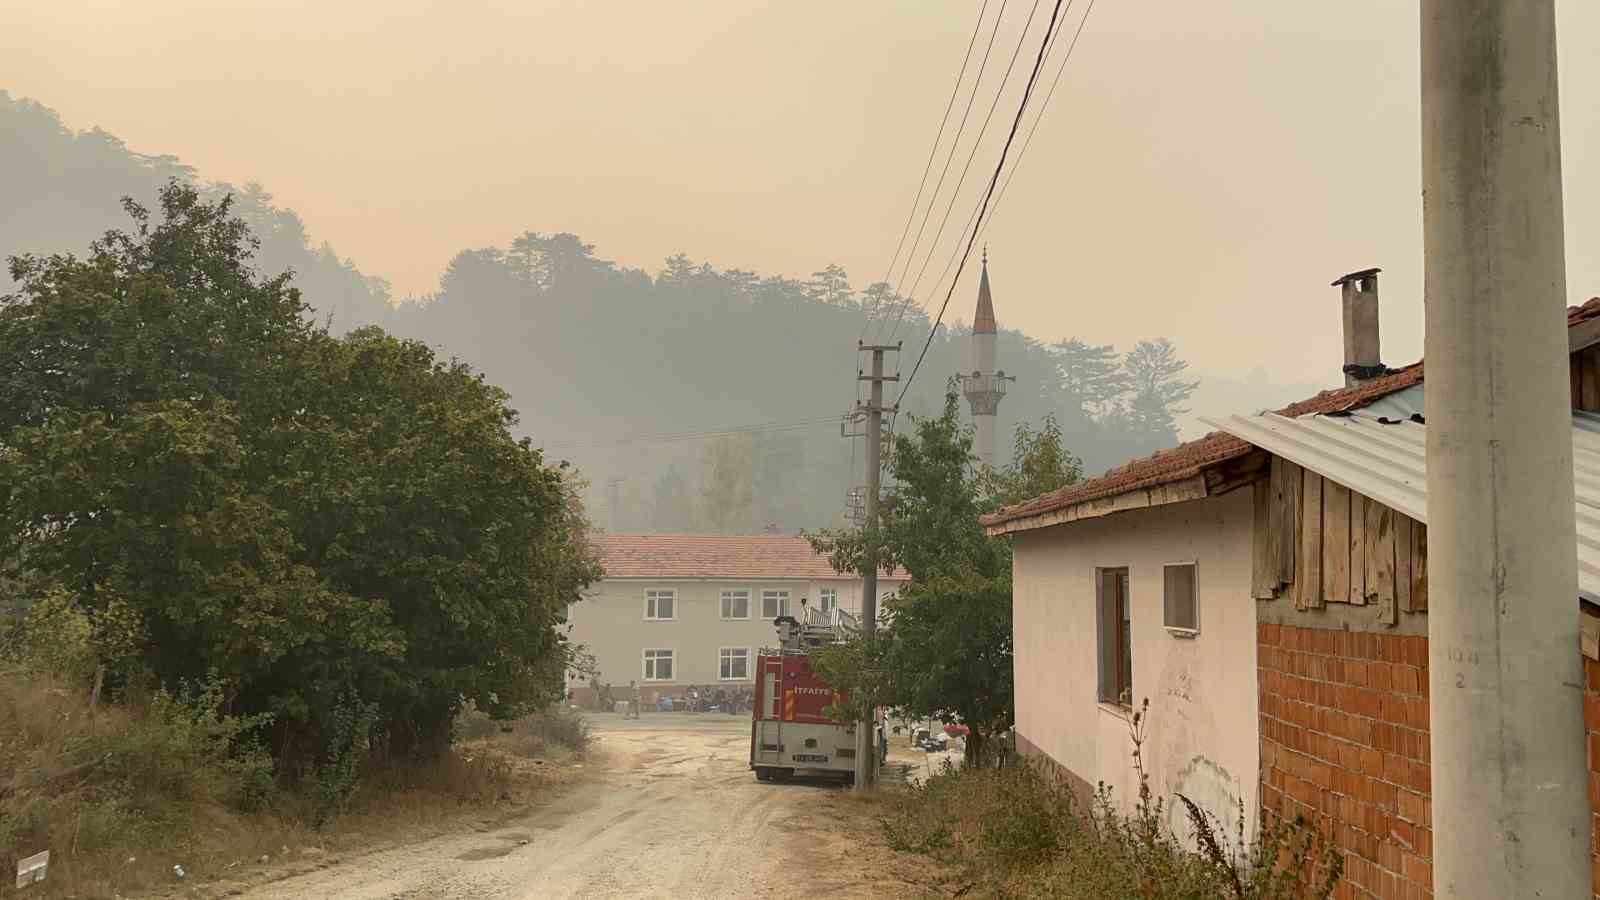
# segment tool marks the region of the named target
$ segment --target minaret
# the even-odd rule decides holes
[[[987,268],[987,249],[985,245],[982,260],[982,270],[972,331],[972,368],[970,374],[962,375],[963,393],[969,402],[976,430],[974,452],[979,462],[992,467],[994,463],[995,424],[998,407],[1006,392],[1007,375],[996,369],[997,325],[994,312]]]

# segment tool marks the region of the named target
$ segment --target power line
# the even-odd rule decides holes
[[[1034,8],[1027,13],[1027,22],[1022,23],[1022,32],[1016,39],[1016,50],[1011,51],[1011,61],[1006,68],[993,102],[989,103],[989,115],[984,116],[984,126],[978,134],[980,140],[973,143],[973,151],[966,155],[966,164],[962,168],[962,176],[955,181],[955,191],[950,194],[950,201],[944,208],[944,216],[939,223],[939,232],[934,232],[933,243],[928,244],[928,255],[922,260],[922,269],[917,270],[917,278],[906,292],[908,296],[917,296],[917,288],[922,286],[922,278],[928,271],[928,265],[933,259],[934,247],[938,247],[939,239],[944,233],[944,226],[950,223],[950,211],[955,211],[955,204],[966,181],[966,175],[973,167],[973,160],[978,159],[978,147],[982,147],[982,137],[989,129],[989,124],[1000,104],[1000,98],[1005,95],[1005,84],[1011,80],[1011,72],[1016,66],[1016,58],[1022,54],[1022,45],[1027,42],[1027,29],[1034,24],[1034,14],[1038,12],[1038,0],[1034,0]],[[1045,42],[1040,48],[1040,59],[1054,34],[1054,17],[1045,28]],[[891,341],[899,332],[899,319],[890,333]]]
[[[894,253],[881,281],[887,283],[898,260],[906,238],[910,232],[910,226],[915,217],[934,160],[956,99],[969,64],[973,48],[978,37],[989,0],[984,0],[979,16],[975,24],[960,70],[941,120],[934,144],[931,147],[912,207],[909,212]],[[864,321],[858,340],[864,336],[873,323],[870,319]],[[933,202],[930,197],[930,207]],[[959,131],[956,140],[960,137]]]
[[[980,228],[990,200],[994,193],[1011,147],[1031,97],[1050,42],[1050,38],[1061,11],[1062,0],[1055,0],[1050,22],[1038,53],[1016,115],[1001,154],[979,208],[977,221]],[[938,329],[960,276],[977,238],[977,229],[974,229],[963,254],[954,279],[950,285],[938,314],[908,379],[903,384],[895,405],[899,405],[915,378]]]
[[[982,61],[967,101],[960,125],[953,140],[939,179],[915,238],[911,250],[905,258],[905,264],[899,277],[895,279],[894,295],[899,296],[899,290],[918,248],[952,162],[981,83],[1008,1],[1002,0]]]
[[[995,217],[1011,182],[1031,145],[1031,141],[1047,109],[1067,64],[1071,57],[1094,6],[1095,0],[1090,0],[1061,61],[1041,107],[1003,183],[995,195],[993,205],[987,217],[978,230],[978,237],[982,237]],[[933,294],[937,295],[938,290],[944,283],[958,257],[953,251],[934,285]],[[956,242],[957,249],[973,227],[977,212],[976,206]],[[1054,51],[1056,41],[1053,37],[1047,56]],[[1068,0],[1068,13],[1074,0]],[[1057,34],[1062,26],[1058,26]]]
[[[951,195],[939,227],[929,247],[929,251],[915,280],[907,293],[908,298],[914,297],[935,251],[938,241],[947,225],[954,206],[959,198],[960,190],[982,144],[982,140],[996,111],[1016,62],[1026,41],[1028,31],[1035,16],[1040,0],[1034,0],[1028,17],[990,107]],[[907,307],[903,306],[889,334],[888,341],[896,338]],[[1046,40],[1047,45],[1053,29],[1047,25]]]

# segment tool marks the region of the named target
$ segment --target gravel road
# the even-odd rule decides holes
[[[693,898],[772,897],[903,897],[910,885],[875,874],[858,848],[832,822],[840,815],[861,814],[836,784],[759,784],[747,767],[748,720],[742,717],[664,713],[627,721],[605,715],[595,717],[596,746],[589,762],[593,774],[500,828],[438,838],[399,849],[378,852],[246,891],[243,896],[257,900],[344,898],[351,900],[409,900],[630,897]]]

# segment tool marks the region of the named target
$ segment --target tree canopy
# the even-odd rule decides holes
[[[599,573],[573,483],[512,431],[517,421],[506,394],[461,362],[439,360],[427,346],[367,328],[336,338],[306,315],[306,303],[289,275],[261,276],[254,267],[255,240],[226,197],[215,201],[177,180],[162,189],[157,212],[126,202],[134,227],[94,241],[87,255],[20,256],[10,265],[18,290],[0,299],[0,572],[25,592],[63,591],[91,618],[132,611],[140,639],[112,675],[125,682],[149,676],[164,683],[220,677],[235,710],[273,714],[279,749],[316,756],[333,740],[352,740],[343,710],[362,709],[371,735],[397,750],[435,751],[449,740],[452,716],[463,701],[508,716],[558,696],[569,650],[561,635],[566,608]]]
[[[822,652],[817,664],[824,678],[851,694],[851,707],[840,712],[859,717],[866,702],[898,708],[911,715],[967,724],[972,729],[968,756],[979,758],[987,738],[1010,727],[1013,720],[1012,667],[1011,550],[1008,542],[985,535],[978,516],[1005,503],[1073,483],[1081,476],[1081,464],[1063,447],[1061,429],[1049,418],[1036,430],[1025,425],[1018,427],[1013,461],[999,471],[984,469],[973,459],[971,429],[962,424],[956,394],[950,392],[940,417],[913,419],[913,433],[896,436],[889,464],[891,479],[877,521],[862,529],[822,531],[811,539],[840,571],[861,571],[865,561],[864,544],[875,533],[881,545],[883,565],[903,565],[911,580],[884,604],[877,633]]]

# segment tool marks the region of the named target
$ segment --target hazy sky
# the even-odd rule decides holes
[[[555,0],[142,2],[14,0],[0,7],[0,86],[57,109],[71,128],[105,127],[142,153],[175,153],[210,179],[259,182],[365,271],[391,279],[399,295],[429,292],[456,250],[505,242],[521,230],[575,231],[616,261],[655,270],[667,254],[800,277],[837,260],[860,287],[882,276],[906,215],[980,3],[890,0],[606,4]],[[1252,0],[1100,0],[988,237],[1000,322],[1050,340],[1070,335],[1125,345],[1142,336],[1170,335],[1201,372],[1242,373],[1260,365],[1281,381],[1335,381],[1341,364],[1335,275],[1381,265],[1385,362],[1408,363],[1421,352],[1417,0],[1353,0],[1338,4]],[[1600,291],[1600,4],[1562,0],[1560,10],[1569,286],[1573,301]],[[993,164],[1034,49],[1030,36],[920,293],[925,299]],[[954,183],[1032,2],[1011,0],[946,191]],[[970,319],[970,274],[951,310]],[[1038,36],[1052,2],[1042,0],[1031,34]]]

